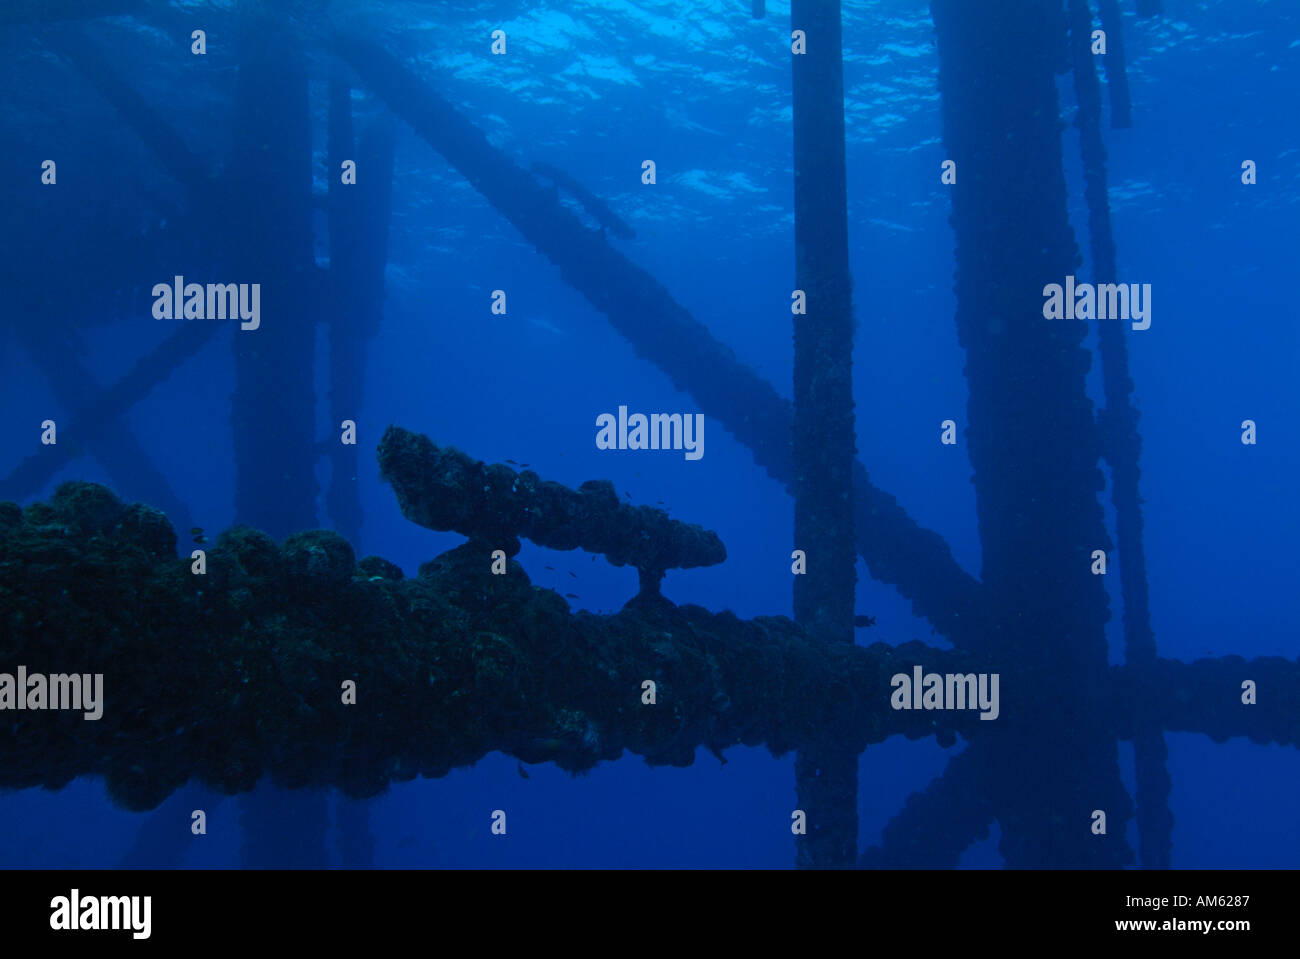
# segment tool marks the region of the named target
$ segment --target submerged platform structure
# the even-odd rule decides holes
[[[958,328],[970,391],[969,444],[983,553],[979,579],[961,569],[941,536],[918,525],[855,457],[838,2],[793,2],[791,25],[808,43],[793,59],[797,281],[809,294],[810,314],[795,318],[795,402],[744,364],[607,234],[629,241],[635,232],[591,191],[552,163],[517,164],[413,66],[372,35],[240,3],[224,25],[239,39],[231,165],[216,175],[117,70],[80,19],[126,13],[176,26],[173,7],[141,1],[17,5],[0,23],[40,24],[42,48],[66,59],[191,197],[181,225],[153,239],[159,249],[233,205],[247,226],[248,245],[211,251],[216,261],[246,273],[258,264],[283,277],[280,324],[268,342],[233,341],[236,381],[231,407],[238,520],[202,557],[177,557],[174,526],[186,527],[185,506],[126,423],[125,413],[217,333],[216,325],[188,324],[115,382],[101,389],[52,328],[17,324],[22,346],[48,376],[71,423],[118,485],[145,485],[151,506],[125,504],[103,486],[66,484],[47,502],[0,505],[0,660],[42,675],[103,675],[105,711],[99,720],[36,706],[0,729],[0,787],[60,787],[79,775],[102,775],[117,803],[150,810],[187,783],[244,795],[266,778],[295,795],[267,794],[245,806],[250,865],[320,862],[326,786],[361,800],[414,775],[439,776],[495,750],[577,771],[632,751],[654,764],[688,765],[701,745],[718,755],[737,743],[799,753],[797,790],[814,828],[797,849],[801,866],[950,866],[997,821],[1008,866],[1122,866],[1136,861],[1123,827],[1136,814],[1143,866],[1170,866],[1172,825],[1164,733],[1176,730],[1294,745],[1300,740],[1300,662],[1232,657],[1184,663],[1159,658],[1149,620],[1139,491],[1141,443],[1123,332],[1101,327],[1105,410],[1087,396],[1084,326],[1042,321],[1038,291],[1077,269],[1080,246],[1069,223],[1056,75],[1069,71],[1076,89],[1094,279],[1115,280],[1097,66],[1086,48],[1095,13],[1086,0],[933,1],[945,149],[960,173],[952,187]],[[735,616],[671,603],[658,592],[664,570],[720,563],[726,552],[716,534],[622,502],[599,480],[574,491],[391,429],[378,454],[408,519],[469,538],[406,579],[391,562],[352,553],[363,515],[347,454],[316,441],[312,344],[317,321],[329,324],[328,408],[335,423],[363,403],[366,346],[381,322],[396,118],[430,144],[649,361],[754,453],[755,465],[790,488],[810,575],[796,585],[796,618]],[[885,828],[883,845],[858,854],[855,804],[859,752],[895,733],[970,745]],[[521,536],[553,548],[583,548],[640,571],[640,591],[614,616],[574,613],[558,594],[534,587],[515,557]],[[894,585],[954,648],[852,644],[853,554],[877,580]],[[995,723],[968,711],[893,708],[894,676],[999,675],[1003,700]],[[375,175],[356,190],[312,195],[309,70],[328,61],[328,153],[332,168],[355,153]],[[1109,666],[1104,634],[1110,603],[1087,558],[1111,547],[1101,515],[1102,462],[1112,467],[1125,617],[1126,664]],[[1113,127],[1132,124],[1118,0],[1096,2],[1116,55],[1105,61]],[[0,483],[0,497],[28,500],[69,460],[68,444],[35,451]],[[297,844],[263,850],[259,826],[284,802],[296,803]],[[367,88],[392,111],[354,133],[351,89]],[[333,532],[317,531],[315,459],[325,454],[335,466],[325,498]],[[1118,743],[1136,744],[1137,808],[1119,778]],[[316,266],[313,210],[325,208],[330,267]],[[344,844],[365,862],[364,814],[357,813]],[[574,199],[601,228],[591,229],[559,195]],[[1089,829],[1097,809],[1110,818],[1104,835]],[[1159,13],[1159,0],[1140,0],[1142,15]]]

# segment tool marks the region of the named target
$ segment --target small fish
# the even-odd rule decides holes
[[[863,615],[855,615],[853,621],[853,625],[860,628],[871,627],[875,625],[876,621],[874,617]]]
[[[574,578],[578,578],[575,572],[569,571],[569,575]]]
[[[554,571],[554,568],[549,566],[544,566],[544,569]]]
[[[190,533],[193,535],[200,535],[204,533],[203,528],[195,526],[191,528]]]
[[[520,464],[521,468],[529,468],[531,464],[527,463],[524,463]]]
[[[204,535],[194,536],[193,542],[197,544],[207,544],[207,539]]]
[[[530,777],[528,773],[524,768],[521,762],[517,762],[517,770],[520,776],[525,779],[529,779]]]
[[[571,593],[567,593],[564,595],[568,598],[581,598],[575,594]]]
[[[511,459],[505,459],[504,462],[513,465],[519,465],[517,462]]]

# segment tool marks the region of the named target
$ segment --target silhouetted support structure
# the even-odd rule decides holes
[[[345,446],[333,432],[342,430],[343,420],[357,420],[363,398],[367,337],[361,334],[358,312],[361,307],[357,259],[364,253],[358,236],[361,199],[357,194],[359,184],[343,184],[343,163],[357,161],[353,132],[350,85],[338,76],[331,77],[328,89],[327,169],[330,267],[328,277],[329,295],[329,413],[326,440],[332,472],[326,494],[326,509],[335,530],[359,548],[362,511],[355,475],[356,446]]]
[[[28,457],[0,483],[0,495],[17,499],[36,493],[48,480],[84,450],[92,452],[120,487],[141,494],[165,509],[179,525],[189,527],[188,510],[150,459],[124,418],[125,412],[203,345],[216,329],[205,323],[184,327],[157,348],[112,387],[101,389],[79,358],[74,333],[55,334],[47,324],[17,324],[16,334],[48,377],[52,389],[70,416],[60,427],[64,442]],[[45,43],[70,62],[117,111],[171,175],[194,192],[211,183],[205,169],[161,115],[121,78],[83,29],[74,26],[44,35]]]
[[[314,526],[317,486],[313,471],[315,423],[313,413],[314,328],[309,309],[315,284],[311,215],[311,142],[305,65],[299,39],[290,24],[244,1],[238,18],[240,51],[232,179],[241,186],[229,200],[229,218],[240,225],[241,237],[233,258],[239,282],[261,283],[261,326],[256,330],[239,330],[234,336],[236,380],[232,414],[236,470],[235,513],[238,521],[255,524],[276,536]]]
[[[532,172],[545,179],[550,180],[555,187],[567,193],[582,206],[585,212],[597,222],[602,230],[607,230],[615,235],[625,239],[636,239],[635,231],[602,200],[567,173],[553,165],[535,161],[531,166]]]
[[[137,831],[136,838],[118,865],[123,868],[175,868],[181,866],[194,838],[192,814],[196,809],[202,809],[207,816],[210,830],[214,812],[224,801],[226,797],[200,784],[192,782],[171,795],[149,814]]]
[[[213,195],[217,188],[201,159],[190,150],[171,123],[113,68],[83,27],[70,27],[62,32],[46,34],[45,41],[63,55],[117,111],[120,117],[151,151],[160,164],[170,175],[189,189],[195,205],[216,205]]]
[[[871,868],[956,868],[965,850],[975,842],[988,837],[990,825],[996,817],[996,811],[989,797],[979,749],[970,749],[951,757],[943,774],[921,790],[910,795],[902,810],[883,828],[881,845],[868,848],[861,857],[860,864]]]
[[[330,81],[327,155],[329,200],[329,399],[329,430],[341,430],[344,420],[357,421],[362,407],[369,346],[382,318],[394,151],[392,120],[387,116],[372,123],[363,134],[359,147],[354,143],[350,86],[337,76]],[[357,445],[343,445],[338,435],[327,436],[331,471],[324,502],[334,529],[359,548],[362,513],[357,477]],[[366,804],[341,797],[335,805],[335,823],[343,865],[354,868],[373,865],[373,841]],[[343,162],[352,160],[356,166],[355,184],[343,184]]]
[[[184,326],[136,364],[131,371],[110,387],[98,391],[91,380],[80,381],[78,393],[84,397],[65,426],[60,426],[60,436],[73,442],[63,442],[26,458],[0,483],[0,497],[19,500],[37,492],[61,469],[79,455],[80,447],[75,440],[84,436],[98,459],[103,444],[115,443],[104,431],[123,430],[124,414],[171,374],[183,361],[196,353],[215,332],[216,324],[192,323]],[[107,454],[128,471],[127,485],[137,487],[142,479],[180,527],[188,528],[190,524],[187,511],[131,436],[127,443],[138,451],[139,458],[132,459],[132,450],[120,448]],[[48,349],[65,350],[66,346],[42,346],[44,332],[20,329],[17,334],[29,347],[43,353]],[[52,375],[90,375],[78,362],[70,369],[60,360],[47,367]]]
[[[1132,125],[1131,102],[1126,63],[1126,56],[1122,18],[1118,0],[1097,0],[1099,17],[1106,36],[1107,51],[1102,59],[1106,75],[1111,107],[1111,122],[1113,128],[1128,128]],[[1069,0],[1069,13],[1072,33],[1086,19],[1089,30],[1084,32],[1084,36],[1089,36],[1092,21],[1087,9],[1086,0],[1081,5],[1079,0]]]
[[[59,402],[71,414],[60,436],[65,451],[56,456],[53,449],[47,461],[41,462],[37,456],[29,457],[4,485],[10,487],[22,486],[24,496],[41,487],[25,485],[34,480],[47,481],[57,468],[74,458],[79,444],[93,454],[119,488],[151,497],[184,529],[191,525],[188,510],[172,490],[164,475],[152,462],[125,418],[99,417],[93,405],[102,394],[91,372],[78,357],[77,338],[71,330],[63,331],[44,323],[18,323],[14,332],[42,372]]]
[[[314,322],[309,310],[315,299],[315,269],[312,234],[312,155],[307,75],[300,37],[288,20],[248,0],[242,0],[237,15],[239,58],[232,179],[241,186],[230,199],[230,218],[240,225],[242,238],[233,258],[237,281],[261,284],[261,324],[257,330],[239,330],[233,335],[236,383],[232,403],[235,473],[235,516],[239,522],[254,524],[278,537],[315,525],[317,484],[314,473]],[[259,796],[243,809],[241,819],[250,837],[244,844],[245,864],[270,867],[319,865],[327,861],[324,837],[329,824],[326,797],[323,792],[276,798],[273,794]]]
[[[141,478],[156,491],[146,497],[162,505],[174,524],[185,529],[193,524],[183,503],[167,490],[165,481],[130,434],[122,441],[126,413],[197,352],[221,329],[220,323],[186,323],[133,366],[130,371],[110,387],[96,391],[87,371],[63,371],[79,382],[89,397],[64,430],[65,440],[87,435],[98,439],[91,444],[97,455],[101,445],[112,444],[107,456],[116,460],[114,475],[126,471],[134,487]],[[200,221],[218,211],[220,187],[168,121],[114,70],[85,29],[70,28],[44,34],[44,42],[74,66],[148,147],[162,168],[189,191],[191,216]],[[187,826],[190,811],[204,799],[208,811],[223,798],[196,786],[150,816],[141,826],[121,865],[125,867],[179,866],[193,837]],[[39,489],[75,456],[78,444],[66,442],[28,458],[0,484],[0,498],[22,498]],[[73,7],[112,6],[117,13],[142,4],[64,5],[65,13]],[[177,229],[183,229],[184,217],[176,216]],[[132,451],[137,449],[139,458],[131,462]]]
[[[806,553],[807,573],[794,577],[794,617],[807,631],[826,642],[852,645],[856,577],[854,535],[853,465],[856,457],[852,385],[852,314],[848,248],[840,0],[792,0],[791,26],[806,33],[807,53],[792,55],[796,285],[806,296],[806,315],[794,315],[794,545]],[[847,866],[857,862],[858,753],[844,747],[840,729],[828,728],[822,741],[798,753],[796,760],[796,800],[807,817],[807,832],[796,839],[799,866]]]
[[[341,866],[348,869],[369,868],[374,866],[375,839],[371,828],[370,806],[367,800],[356,800],[339,795],[335,803],[335,829]]]
[[[1120,319],[1098,320],[1099,347],[1106,407],[1099,416],[1103,440],[1102,451],[1112,470],[1112,498],[1116,510],[1121,592],[1123,601],[1126,660],[1135,666],[1148,666],[1156,660],[1156,647],[1150,621],[1141,502],[1139,491],[1141,440],[1138,430],[1138,414],[1132,403],[1133,382],[1130,375],[1125,330]],[[1101,96],[1089,39],[1091,21],[1086,0],[1069,0],[1071,47],[1078,111],[1076,122],[1080,135],[1094,279],[1097,284],[1114,284],[1117,279],[1116,253],[1108,200],[1106,153],[1101,130]],[[1167,868],[1171,862],[1173,820],[1169,805],[1171,782],[1167,768],[1167,744],[1158,726],[1151,723],[1134,731],[1138,821],[1141,859],[1145,866]]]
[[[357,421],[364,399],[364,381],[370,341],[377,332],[382,317],[394,149],[392,122],[388,116],[373,122],[355,145],[352,130],[351,91],[346,82],[336,77],[329,86],[328,178],[329,192],[329,392],[329,430],[339,431],[344,420]],[[359,544],[362,513],[357,483],[357,446],[344,446],[335,432],[327,437],[332,474],[326,494],[326,508],[335,529],[353,544]],[[356,182],[352,186],[342,183],[342,163],[347,160],[356,162]]]
[[[265,783],[241,797],[239,803],[239,821],[241,832],[240,860],[245,867],[265,868],[322,867],[328,864],[327,854],[329,821],[328,808],[329,792],[323,788],[300,788],[287,792],[279,788],[270,788]]]
[[[560,268],[564,280],[585,296],[638,351],[699,403],[701,409],[753,451],[756,462],[777,480],[793,488],[795,473],[791,449],[793,407],[776,390],[720,343],[651,276],[612,247],[599,232],[585,228],[550,191],[493,146],[457,109],[375,42],[351,33],[338,33],[335,46],[363,81],[423,138],[438,151],[541,252]],[[875,579],[896,586],[918,615],[929,620],[960,649],[983,649],[985,627],[980,584],[957,564],[942,536],[915,523],[892,496],[871,484],[864,467],[854,463],[855,543]]]
[[[984,746],[985,787],[1002,825],[1001,851],[1008,865],[1120,866],[1132,858],[1123,834],[1132,806],[1120,780],[1117,747],[1102,709],[1107,660],[1104,626],[1109,614],[1102,580],[1090,573],[1091,551],[1109,545],[1097,492],[1104,485],[1098,463],[1100,444],[1084,382],[1091,358],[1083,348],[1084,324],[1043,319],[1042,289],[1073,272],[1080,258],[1068,220],[1054,71],[1061,18],[1041,0],[1012,0],[992,6],[957,0],[931,0],[939,48],[944,141],[958,172],[952,194],[956,255],[957,324],[970,390],[968,441],[976,493],[990,634],[997,659],[1019,675],[1016,714]],[[1102,809],[1108,818],[1106,835],[1091,834],[1092,811]]]

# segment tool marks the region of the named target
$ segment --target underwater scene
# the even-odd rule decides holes
[[[1300,508],[1299,504],[1300,4],[1285,0],[8,0],[0,6],[0,824],[0,865],[9,868],[1294,868],[1300,865]]]

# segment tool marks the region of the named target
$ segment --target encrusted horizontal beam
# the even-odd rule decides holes
[[[636,599],[614,616],[572,611],[558,593],[533,586],[517,561],[499,576],[482,541],[471,541],[428,562],[412,580],[382,558],[355,560],[347,541],[325,530],[294,534],[280,544],[246,526],[228,530],[200,557],[176,558],[176,535],[163,514],[139,504],[124,507],[104,486],[70,482],[47,503],[0,506],[0,672],[102,676],[101,718],[88,720],[82,710],[51,710],[49,692],[21,711],[8,701],[0,725],[0,788],[61,787],[79,775],[102,775],[115,802],[133,810],[151,809],[191,778],[227,794],[250,789],[265,772],[285,787],[335,786],[354,798],[378,794],[392,781],[441,776],[498,749],[529,763],[550,761],[575,772],[631,750],[653,764],[690,765],[699,746],[765,745],[776,755],[831,736],[857,750],[896,733],[916,737],[981,727],[977,714],[890,709],[890,677],[921,662],[929,669],[954,670],[964,656],[921,645],[855,647],[820,643],[784,616],[742,620],[731,613]]]
[[[1220,743],[1232,738],[1245,737],[1254,743],[1300,746],[1300,661],[1276,657],[1262,657],[1248,660],[1238,655],[1185,661],[1158,658],[1150,665],[1112,666],[1108,693],[1120,738],[1134,739],[1136,721],[1164,731],[1201,733]]]
[[[614,616],[572,611],[558,593],[533,586],[517,561],[497,576],[485,545],[471,541],[423,565],[414,579],[377,556],[356,562],[348,543],[329,531],[300,532],[279,544],[247,526],[227,530],[200,558],[176,556],[176,534],[163,514],[139,504],[124,506],[105,487],[70,482],[48,502],[0,508],[0,674],[102,676],[99,719],[85,719],[86,709],[53,710],[51,686],[17,710],[14,686],[0,682],[0,788],[61,787],[80,775],[103,775],[114,800],[130,809],[150,809],[191,778],[227,794],[250,789],[265,772],[283,787],[336,786],[353,797],[373,796],[394,781],[442,775],[496,750],[577,772],[629,750],[653,764],[689,765],[702,745],[717,753],[736,744],[764,746],[778,755],[830,736],[857,750],[893,735],[983,738],[1017,725],[1017,679],[1005,664],[999,720],[981,723],[978,710],[891,709],[893,676],[914,672],[963,673],[989,668],[966,655],[920,644],[848,646],[819,643],[784,616],[742,620],[731,613],[636,599]],[[1300,662],[1227,657],[1188,664],[1158,659],[1153,670],[1112,667],[1106,709],[1122,737],[1144,710],[1161,728],[1295,745],[1300,738]],[[1244,681],[1255,681],[1258,705],[1242,703]]]
[[[383,435],[378,453],[381,476],[394,487],[403,515],[416,524],[439,531],[455,531],[515,555],[519,536],[555,550],[581,549],[603,555],[615,566],[631,565],[651,575],[655,584],[665,570],[716,565],[727,557],[717,533],[673,519],[663,510],[622,503],[609,481],[588,481],[575,491],[526,469],[521,473],[501,464],[485,464],[453,448],[441,448],[424,436],[392,425]]]

